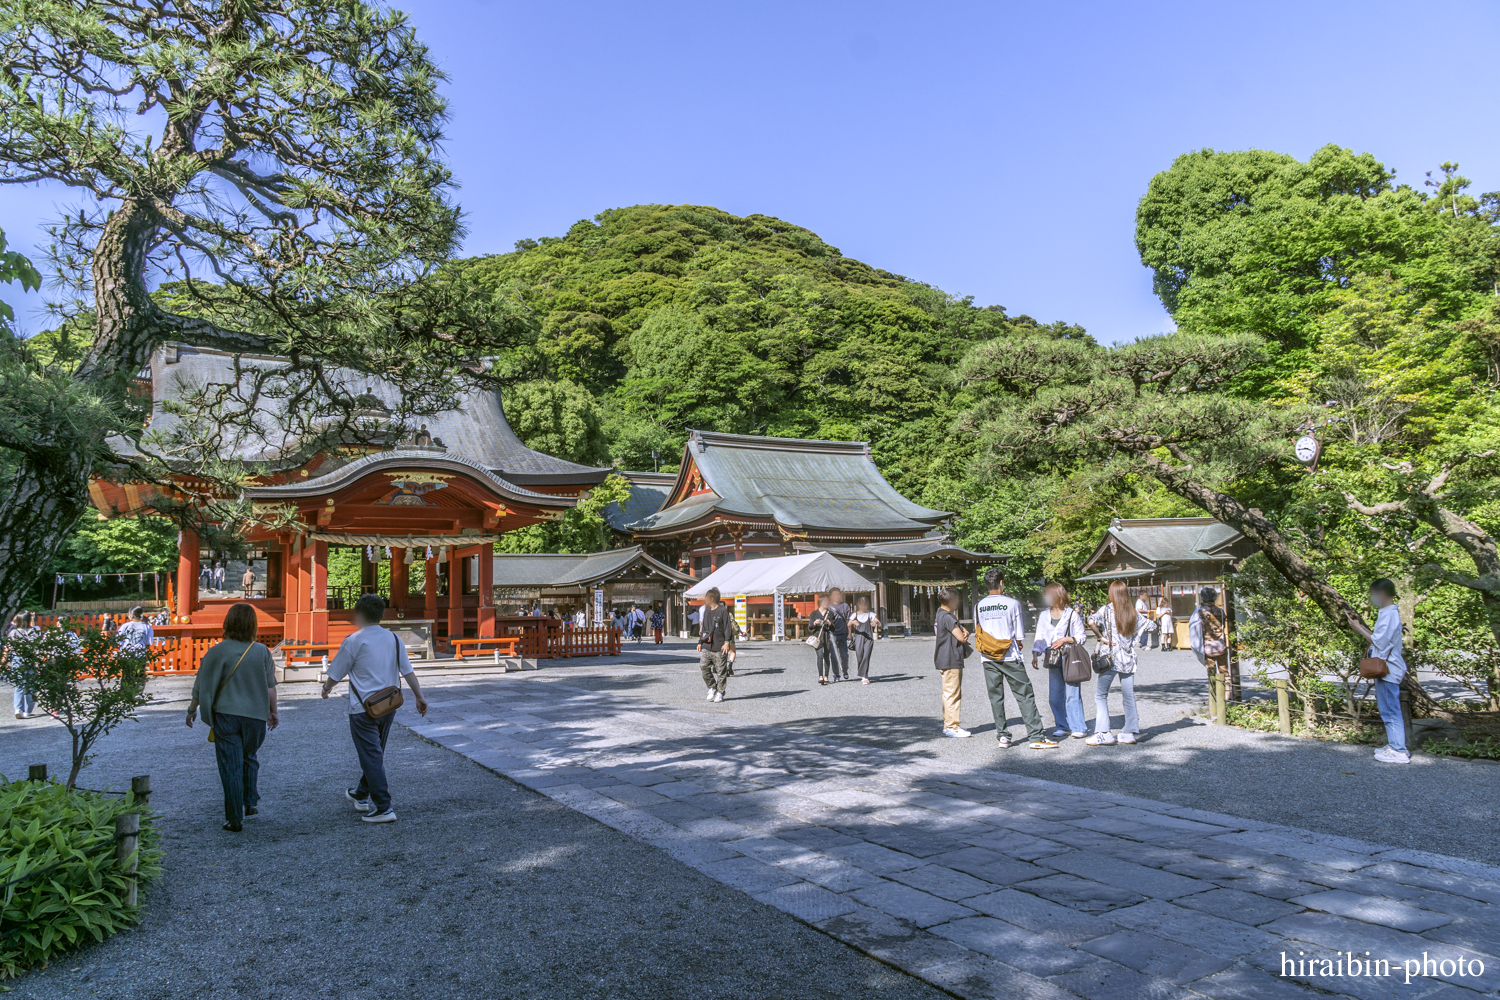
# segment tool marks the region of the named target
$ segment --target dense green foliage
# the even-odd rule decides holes
[[[870,440],[886,476],[910,495],[919,495],[927,482],[933,445],[948,435],[957,393],[946,374],[970,345],[1002,337],[1033,335],[1081,340],[1082,329],[1061,324],[1045,326],[852,260],[804,228],[767,216],[736,217],[710,207],[645,205],[611,210],[577,223],[563,236],[521,241],[511,254],[465,260],[450,266],[446,276],[462,287],[524,303],[532,315],[547,376],[561,384],[547,390],[523,387],[508,397],[507,414],[527,444],[582,461],[606,457],[622,468],[674,467],[690,427],[740,433]]]
[[[7,781],[0,776],[0,884],[40,873],[0,892],[0,979],[12,977],[28,968],[44,964],[60,953],[83,944],[99,941],[136,921],[140,909],[127,906],[128,878],[118,869],[115,853],[115,817],[128,812],[141,813],[136,881],[147,881],[159,875],[161,854],[152,813],[138,805],[130,792],[123,797],[72,791],[54,782]]]

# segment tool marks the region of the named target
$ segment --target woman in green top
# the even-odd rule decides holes
[[[257,782],[259,764],[256,754],[268,731],[278,726],[275,668],[268,648],[255,641],[258,624],[253,606],[241,602],[230,607],[223,624],[224,639],[205,654],[197,675],[185,721],[191,729],[196,712],[210,728],[224,793],[225,831],[240,832],[245,815],[256,815],[259,798]]]

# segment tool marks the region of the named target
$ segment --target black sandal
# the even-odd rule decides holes
[[[242,825],[235,825],[227,822],[223,824],[222,829],[229,832],[242,832]]]

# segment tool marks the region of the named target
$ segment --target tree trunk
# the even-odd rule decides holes
[[[1193,480],[1189,474],[1149,454],[1142,454],[1142,459],[1151,473],[1170,490],[1204,510],[1221,522],[1235,528],[1252,541],[1278,571],[1317,604],[1335,624],[1365,643],[1372,638],[1371,630],[1354,606],[1294,550],[1276,526],[1259,511],[1247,507],[1234,498]],[[1435,702],[1423,689],[1413,669],[1408,671],[1401,685],[1409,694],[1415,714],[1427,716],[1439,710]]]
[[[47,464],[37,457],[23,456],[12,478],[0,488],[0,605],[6,622],[19,609],[42,572],[46,571],[69,532],[88,508],[88,460],[84,454],[55,455],[56,462]]]

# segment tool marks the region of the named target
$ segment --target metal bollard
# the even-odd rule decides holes
[[[138,863],[137,850],[139,841],[140,817],[138,813],[127,813],[116,817],[116,857],[117,865],[124,874],[135,875]],[[132,877],[128,882],[126,905],[133,907],[137,905],[138,889],[136,880]]]
[[[1280,678],[1273,681],[1276,692],[1280,733],[1289,736],[1293,734],[1291,721],[1288,682],[1286,678]]]
[[[134,795],[134,800],[137,805],[144,806],[149,806],[151,792],[149,775],[132,777],[131,788]]]
[[[28,773],[28,781],[37,782],[44,782],[48,780],[47,775],[47,764],[34,764],[29,766]]]

